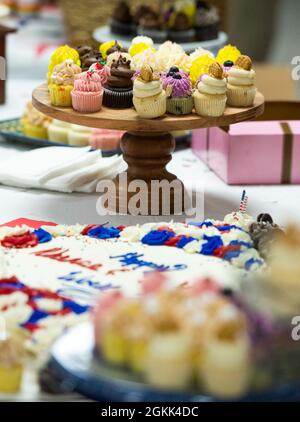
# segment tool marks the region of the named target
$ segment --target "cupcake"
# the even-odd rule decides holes
[[[160,70],[166,72],[173,66],[177,67],[184,72],[189,73],[191,65],[191,61],[190,56],[186,54],[183,48],[179,44],[167,41],[160,46],[157,52],[157,60],[160,65]]]
[[[197,8],[195,16],[195,36],[198,41],[204,41],[213,40],[218,38],[219,24],[220,19],[218,9],[214,6],[209,5],[204,1],[197,1]]]
[[[209,73],[201,76],[199,80],[194,94],[193,94],[196,112],[201,116],[216,117],[222,116],[225,110],[227,97],[226,94],[226,80],[224,76],[223,70],[220,64],[214,62],[209,68]]]
[[[51,78],[51,82],[49,86],[49,90],[51,102],[52,105],[57,106],[66,107],[70,107],[72,104],[71,91],[72,93],[74,82],[75,76],[81,73],[81,68],[74,63],[72,59],[66,59],[62,64],[56,65],[53,71]]]
[[[163,29],[160,15],[151,7],[144,6],[144,11],[140,18],[138,22],[137,34],[140,35],[148,36],[152,38],[154,42],[159,43],[164,42],[167,38],[167,30]]]
[[[195,40],[195,30],[192,25],[188,16],[182,11],[179,11],[174,13],[173,21],[168,32],[168,38],[172,41],[180,43],[186,43],[191,42]]]
[[[213,316],[208,322],[208,326],[203,349],[203,362],[199,376],[201,385],[205,388],[206,392],[221,398],[229,399],[243,396],[247,391],[250,383],[251,371],[251,360],[250,356],[251,346],[249,337],[247,332],[245,319],[233,305],[228,304],[220,308],[217,315]]]
[[[204,54],[193,60],[191,64],[189,76],[194,86],[195,85],[201,76],[209,71],[209,67],[217,61],[209,54]]]
[[[121,109],[128,108],[132,107],[133,87],[133,83],[132,79],[134,72],[130,67],[130,61],[129,61],[121,56],[116,62],[113,62],[108,80],[104,87],[104,91],[103,104],[108,107]]]
[[[131,40],[131,45],[134,45],[142,43],[148,45],[149,47],[153,47],[154,46],[154,42],[153,42],[152,38],[151,38],[147,36],[137,36]]]
[[[140,117],[147,118],[154,118],[162,116],[166,113],[166,94],[162,87],[162,83],[158,74],[154,74],[150,66],[145,65],[141,70],[139,76],[134,80],[133,93],[133,103],[137,112]]]
[[[27,104],[23,115],[21,121],[22,130],[25,135],[29,137],[41,139],[48,139],[48,127],[52,120],[52,119],[45,115],[41,113],[33,107],[31,100]]]
[[[91,135],[89,143],[93,149],[110,150],[119,149],[120,147],[120,142],[122,137],[124,133],[125,132],[117,130],[99,129],[92,129]]]
[[[72,105],[75,110],[84,113],[91,113],[96,112],[100,110],[102,106],[103,94],[103,88],[101,82],[101,78],[96,72],[92,71],[88,71],[78,75],[75,79],[74,84],[74,88],[71,93],[72,99]]]
[[[257,90],[254,84],[255,72],[252,68],[252,61],[250,57],[243,55],[241,55],[237,60],[232,68],[228,72],[228,87],[227,93],[228,99],[227,101],[228,105],[235,107],[249,107],[253,106],[253,105]]]
[[[166,390],[182,390],[186,388],[191,384],[192,376],[192,362],[190,354],[190,342],[186,335],[178,329],[170,332],[155,333],[149,343],[147,355],[145,360],[145,364],[144,368],[146,381],[155,388]]]
[[[23,356],[24,352],[22,346],[11,338],[4,338],[0,340],[0,393],[15,393],[19,391],[21,384],[23,372]]]
[[[187,74],[182,71],[180,71],[178,67],[171,67],[168,73],[162,75],[162,81],[163,87],[168,95],[167,102],[167,112],[172,114],[181,115],[190,114],[193,108],[192,85],[190,80]]]
[[[117,51],[126,50],[121,52],[125,52],[128,50],[124,49],[123,50],[122,44],[118,42],[115,40],[111,40],[104,43],[103,43],[99,46],[99,50],[104,60],[105,59],[106,59],[109,51],[111,55],[114,52]],[[113,51],[112,50],[113,48]]]
[[[68,144],[68,133],[70,128],[70,124],[59,120],[54,120],[49,124],[48,129],[48,139],[53,142],[65,144]]]
[[[77,125],[72,123],[68,132],[68,144],[74,146],[78,146],[80,147],[89,145],[89,142],[91,134],[92,129],[88,127]]]
[[[222,65],[227,61],[233,62],[234,65],[235,63],[239,57],[240,57],[241,53],[237,47],[230,44],[229,44],[220,49],[217,55],[216,60]]]
[[[111,18],[110,23],[111,32],[120,35],[132,35],[134,32],[134,27],[132,23],[132,17],[128,3],[125,1],[119,1],[114,10]]]
[[[94,64],[99,62],[102,58],[101,53],[96,49],[90,46],[87,46],[83,45],[76,48],[77,52],[78,52],[81,64],[81,68],[83,72],[89,70],[90,67]]]
[[[121,45],[118,41],[115,41],[113,45],[112,45],[107,49],[106,54],[108,57],[111,54],[116,53],[114,52],[126,53],[129,51]]]

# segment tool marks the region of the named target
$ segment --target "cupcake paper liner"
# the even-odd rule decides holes
[[[103,104],[106,107],[119,109],[130,108],[133,106],[132,97],[133,99],[133,91],[131,90],[113,90],[107,87],[104,87]]]
[[[73,89],[72,85],[63,86],[63,85],[50,84],[52,85],[49,85],[49,89],[51,104],[55,106],[62,107],[71,107],[72,105],[71,93]]]
[[[257,89],[255,87],[251,87],[235,88],[229,84],[228,88],[227,93],[228,100],[227,98],[227,103],[229,106],[236,107],[249,107],[253,106],[254,101]]]
[[[103,94],[103,90],[99,92],[91,92],[75,91],[73,90],[71,94],[72,98],[72,105],[74,109],[75,110],[84,113],[91,113],[96,112],[100,110],[102,106]]]
[[[111,18],[110,23],[111,32],[118,35],[136,35],[136,25],[132,24],[125,23],[115,20],[117,19]]]
[[[140,117],[145,118],[155,118],[163,116],[166,112],[167,107],[166,94],[164,91],[161,94],[154,96],[146,98],[133,97],[133,102],[137,113]]]
[[[168,98],[167,101],[167,112],[172,114],[179,115],[186,115],[192,113],[194,102],[193,103],[193,98],[194,97],[191,96],[187,97],[178,97]]]
[[[195,109],[198,115],[206,117],[219,117],[223,115],[226,107],[226,102],[227,98],[226,95],[208,95],[202,94],[197,91],[194,94]]]
[[[219,23],[215,23],[209,25],[196,27],[195,34],[196,32],[195,36],[197,41],[205,41],[214,40],[218,38],[219,28]]]

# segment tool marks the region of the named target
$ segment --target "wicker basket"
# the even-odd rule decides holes
[[[119,0],[83,0],[79,1],[69,0],[58,0],[63,13],[66,31],[70,43],[74,45],[84,42],[85,43],[90,43],[94,41],[92,35],[95,28],[106,24],[109,17],[117,4],[118,4]],[[220,9],[222,18],[224,18],[225,12],[225,6],[228,0],[211,0],[211,3],[216,4]],[[130,5],[134,7],[140,4],[148,4],[153,5],[153,0],[131,0]]]

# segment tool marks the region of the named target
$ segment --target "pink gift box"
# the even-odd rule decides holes
[[[228,184],[300,184],[300,121],[288,121],[284,122],[272,121],[260,121],[258,122],[245,122],[230,126],[228,130],[220,128],[201,129],[193,131],[192,146],[195,153],[221,178]]]

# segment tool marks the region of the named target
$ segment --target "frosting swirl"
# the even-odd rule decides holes
[[[162,83],[158,75],[154,74],[152,68],[149,66],[144,66],[141,70],[139,76],[134,80],[133,91],[135,97],[141,98],[145,98],[153,96],[160,94],[163,90]]]
[[[63,62],[64,63],[59,64],[54,67],[53,73],[51,76],[51,82],[58,85],[73,85],[74,83],[74,79],[77,74],[81,73],[81,68],[77,65],[76,65],[72,59],[68,59]]]
[[[253,69],[247,70],[234,66],[228,72],[228,80],[229,84],[239,86],[250,86],[254,85],[255,72]]]
[[[190,80],[188,76],[185,72],[181,71],[177,71],[179,72],[171,73],[173,72],[166,73],[162,75],[162,80],[163,88],[166,89],[170,87],[172,91],[171,94],[172,97],[186,97],[191,95],[192,91],[192,85]]]
[[[203,94],[216,95],[222,95],[226,94],[227,87],[226,78],[218,79],[212,76],[206,74],[201,76],[198,82],[197,87],[198,91]]]
[[[133,84],[132,78],[135,72],[130,69],[130,63],[125,57],[124,59],[121,55],[117,62],[113,62],[110,73],[110,75],[107,82],[108,86],[112,87],[123,88],[128,88],[128,89],[132,88]]]
[[[76,78],[74,84],[74,89],[78,91],[91,92],[97,92],[102,90],[101,78],[97,73],[92,71],[87,71],[89,72],[84,72],[76,76]]]
[[[110,74],[110,70],[108,66],[104,64],[97,62],[98,63],[94,63],[89,69],[89,71],[93,72],[99,76],[101,81],[101,83],[102,85],[106,83]]]

